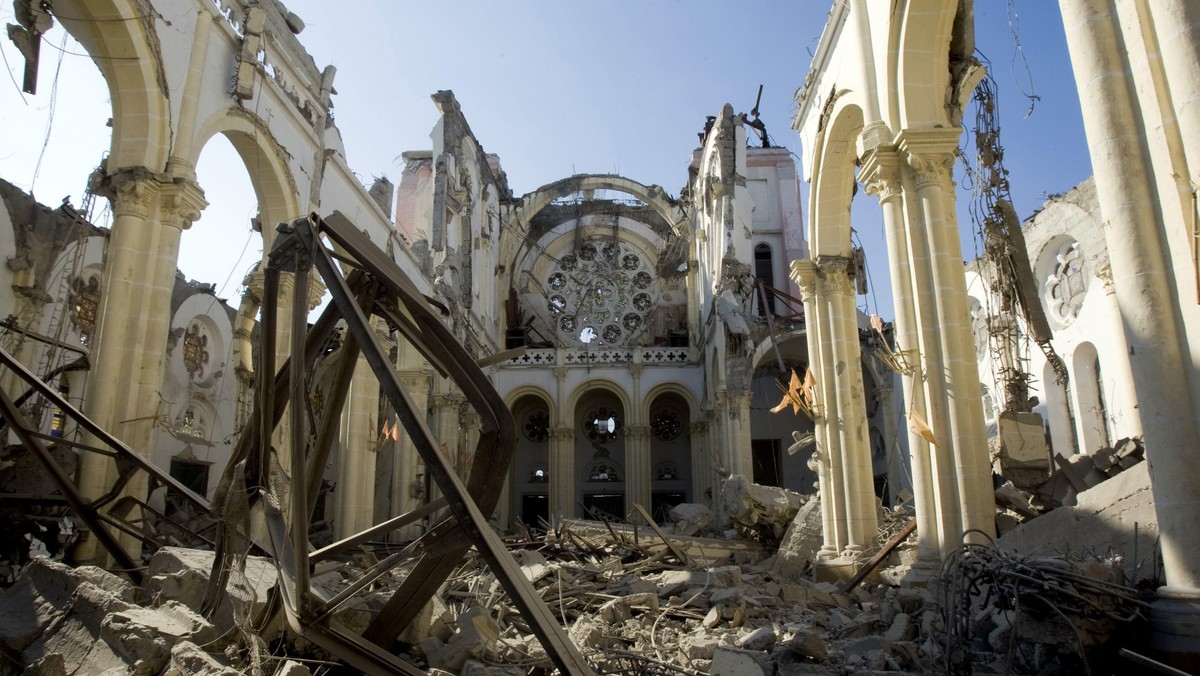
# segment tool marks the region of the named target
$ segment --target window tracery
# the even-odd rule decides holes
[[[86,346],[90,344],[95,330],[99,298],[99,278],[94,275],[85,280],[77,276],[72,282],[70,319],[72,324],[79,332],[81,344]]]
[[[615,413],[604,407],[601,407],[589,413],[586,419],[586,431],[588,438],[601,444],[607,444],[617,438],[617,433],[620,428],[620,423]]]
[[[1055,254],[1055,267],[1047,278],[1045,299],[1051,314],[1060,322],[1068,324],[1078,316],[1087,290],[1087,279],[1084,269],[1084,261],[1080,245],[1077,241],[1069,240],[1061,245]]]
[[[526,439],[532,442],[539,443],[545,442],[549,437],[549,418],[547,410],[538,410],[532,412],[526,416],[523,427]]]
[[[193,322],[186,331],[183,341],[183,361],[188,372],[194,379],[203,377],[205,370],[210,358],[208,347],[209,338],[199,322]]]
[[[558,330],[565,338],[584,345],[622,345],[633,339],[646,322],[646,315],[654,307],[657,294],[656,281],[651,265],[641,253],[625,243],[608,241],[592,241],[581,244],[576,250],[561,257],[545,279],[547,294],[547,309]]]
[[[650,425],[652,433],[658,440],[669,441],[677,438],[682,430],[682,423],[677,412],[668,408],[663,408],[654,413],[651,418]]]

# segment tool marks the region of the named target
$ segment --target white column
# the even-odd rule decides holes
[[[841,484],[835,487],[844,496],[846,540],[841,554],[849,558],[858,558],[872,545],[877,528],[877,516],[874,503],[873,474],[862,384],[862,369],[852,282],[849,275],[849,258],[823,256],[818,259],[818,281],[823,286],[831,332],[832,371],[828,375],[832,378],[837,406],[837,418],[829,418],[830,422],[836,421],[842,471]]]
[[[570,518],[576,516],[575,495],[576,478],[575,461],[575,434],[572,428],[564,425],[554,427],[551,431],[549,459],[549,509],[551,520],[561,517]]]
[[[865,178],[866,192],[878,196],[881,205],[895,312],[895,342],[897,351],[911,355],[916,370],[902,376],[903,395],[906,406],[924,419],[928,419],[924,387],[918,360],[919,346],[917,337],[918,323],[914,299],[911,253],[901,197],[900,160],[893,147],[880,147],[866,158],[861,174]],[[917,565],[926,573],[936,573],[941,559],[941,552],[932,467],[931,449],[927,440],[909,429],[907,436],[913,487],[915,517],[917,521]]]
[[[1117,19],[1110,3],[1097,0],[1060,0],[1070,55],[1077,82],[1096,183],[1118,306],[1121,312],[1142,423],[1159,526],[1167,586],[1159,590],[1160,597],[1194,602],[1200,599],[1200,540],[1191,527],[1200,520],[1200,494],[1194,489],[1200,479],[1200,448],[1188,379],[1190,368],[1180,347],[1188,338],[1180,332],[1179,297],[1172,293],[1170,256],[1164,248],[1163,218],[1156,201],[1143,121],[1140,117]]]
[[[982,394],[971,329],[960,238],[953,210],[946,207],[952,193],[951,172],[961,131],[956,129],[904,130],[898,138],[898,146],[905,152],[914,176],[927,239],[937,329],[936,334],[941,360],[939,367],[944,375],[944,395],[948,437],[939,443],[949,444],[961,521],[960,529],[952,541],[956,547],[964,531],[973,530],[990,536],[995,534],[995,506],[991,475],[991,466],[982,411]],[[969,541],[983,542],[983,535],[967,536]]]
[[[821,501],[823,542],[817,558],[824,560],[838,558],[846,541],[843,523],[843,513],[840,484],[834,477],[834,457],[841,453],[835,425],[829,422],[836,419],[837,412],[836,398],[833,394],[830,377],[831,370],[825,367],[825,352],[831,348],[824,336],[823,328],[824,304],[820,301],[821,291],[816,279],[816,267],[811,260],[796,260],[791,263],[791,277],[800,288],[805,311],[805,321],[810,367],[816,380],[813,406],[816,447],[809,465],[818,475],[819,497]]]
[[[338,432],[339,443],[338,479],[334,492],[336,507],[334,522],[335,536],[339,538],[348,536],[371,526],[374,512],[375,454],[379,445],[378,432],[381,421],[377,420],[379,413],[379,384],[364,356],[359,356],[356,361]]]
[[[633,425],[625,429],[625,504],[626,514],[631,514],[635,511],[632,505],[639,504],[647,510],[651,511],[651,484],[652,476],[650,437],[650,429],[648,425]]]
[[[715,498],[712,494],[713,486],[713,459],[708,431],[709,423],[705,421],[691,422],[690,430],[691,470],[692,491],[691,502],[706,504],[712,507],[715,503]]]
[[[114,221],[106,253],[94,346],[91,355],[93,367],[86,397],[85,413],[96,423],[151,460],[160,409],[172,293],[181,231],[193,223],[207,204],[198,185],[184,179],[164,181],[143,169],[130,169],[105,179],[105,187],[112,203]],[[106,457],[88,453],[81,456],[80,488],[85,498],[94,499],[106,493],[116,477],[114,464]],[[89,537],[76,551],[78,560],[104,559]],[[146,499],[144,475],[127,486],[125,493]],[[129,536],[120,535],[121,543],[136,557],[142,544]]]

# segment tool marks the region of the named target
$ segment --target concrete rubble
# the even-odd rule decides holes
[[[542,536],[506,540],[521,569],[599,673],[748,675],[916,673],[1080,673],[1083,663],[1112,657],[1116,640],[1140,625],[1145,602],[1125,581],[1118,562],[1093,558],[1023,558],[993,546],[966,545],[927,586],[894,586],[907,556],[895,554],[883,564],[892,568],[848,591],[845,582],[813,582],[812,563],[820,543],[819,501],[739,481],[722,492],[725,513],[735,522],[776,525],[782,513],[792,514],[781,548],[694,535],[711,531],[712,513],[693,505],[681,505],[658,532],[626,525],[563,521]],[[200,675],[247,673],[303,675],[338,658],[286,633],[268,604],[277,574],[270,560],[247,556],[231,578],[224,600],[208,618],[200,615],[213,553],[167,546],[152,556],[143,587],[95,567],[72,568],[44,557],[33,558],[0,598],[0,651],[9,658],[0,673]],[[551,662],[482,560],[471,554],[391,648],[428,673],[491,676],[551,673]],[[317,570],[312,581],[316,595],[327,598],[351,583],[384,552],[365,546],[350,559]],[[361,631],[379,609],[393,581],[385,577],[334,613],[336,621]],[[878,546],[911,517],[901,510],[882,510]],[[742,533],[757,538],[766,530],[750,528]]]

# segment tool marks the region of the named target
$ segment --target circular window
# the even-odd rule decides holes
[[[620,427],[620,423],[615,413],[604,407],[600,408],[588,414],[586,421],[587,436],[594,441],[604,444],[615,440]]]
[[[1053,268],[1047,277],[1045,288],[1045,301],[1050,313],[1056,320],[1065,325],[1073,322],[1080,312],[1087,289],[1087,278],[1084,267],[1084,260],[1080,244],[1073,240],[1068,240],[1059,246],[1054,255]]]
[[[549,437],[549,419],[548,412],[544,410],[538,410],[527,415],[523,426],[526,439],[536,443],[544,443]]]
[[[589,242],[585,241],[572,253],[564,255],[544,279],[547,292],[547,311],[552,319],[557,316],[558,331],[582,345],[617,345],[636,337],[636,333],[646,322],[646,314],[653,310],[657,293],[657,281],[651,266],[639,251],[624,243],[603,239],[596,239]]]
[[[676,439],[679,435],[682,429],[682,423],[677,413],[671,409],[660,409],[652,415],[650,423],[651,431],[656,438],[666,441]]]

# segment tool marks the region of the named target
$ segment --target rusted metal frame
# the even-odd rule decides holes
[[[688,566],[693,565],[693,562],[689,556],[668,538],[644,507],[640,504],[634,503],[634,508],[648,524],[649,526],[681,564]]]
[[[82,348],[78,345],[73,345],[60,341],[56,339],[20,326],[11,316],[0,321],[0,327],[26,336],[47,344],[63,349],[77,353],[86,358],[89,353],[86,349]]]
[[[345,281],[320,243],[310,222],[296,222],[296,234],[310,242],[315,264],[326,282],[335,302],[345,310],[348,328],[356,334],[365,357],[372,368],[398,417],[412,437],[415,447],[425,460],[428,470],[447,498],[459,525],[473,543],[526,619],[548,655],[563,672],[569,674],[592,674],[591,668],[566,636],[561,627],[490,526],[447,460],[438,450],[432,436],[373,337],[365,316],[353,301]],[[506,432],[508,456],[516,438],[511,417],[493,388],[479,386],[487,383],[486,378],[463,351],[462,358],[445,361],[453,375],[467,376],[455,379],[469,399],[473,393],[484,406],[475,405],[482,420],[494,421],[495,428],[481,430],[481,450],[489,436],[496,442],[501,441],[500,432]],[[422,329],[429,329],[434,342],[425,344],[432,350],[440,348],[452,353],[457,344],[447,330],[414,297],[410,283],[406,285],[392,273],[396,270],[394,263],[375,265],[369,259],[371,253],[379,254],[377,248],[358,250],[340,243],[368,267],[395,284],[395,290]],[[470,479],[480,485],[481,493],[500,493],[504,475],[486,477],[479,471],[472,471]],[[485,390],[491,390],[495,401],[489,401]],[[472,470],[482,465],[477,456]],[[409,599],[414,604],[425,600]]]
[[[125,457],[119,455],[114,458],[117,475],[116,480],[109,488],[108,492],[92,501],[92,507],[98,510],[115,501],[120,497],[126,486],[132,478],[134,469]]]
[[[71,362],[56,367],[47,373],[41,380],[48,382],[65,372],[84,370],[90,369],[89,357],[85,354]],[[36,389],[30,388],[18,397],[13,403],[19,407],[24,406],[28,399],[36,393]],[[4,421],[0,421],[0,429],[4,428]]]
[[[308,536],[309,511],[307,505],[307,483],[305,479],[308,420],[306,414],[310,400],[307,393],[307,382],[305,368],[305,343],[308,281],[311,262],[300,249],[294,254],[295,282],[293,289],[291,324],[290,392],[291,416],[290,443],[291,485],[288,492],[290,499],[291,541],[294,558],[294,573],[300,611],[305,614],[309,609],[309,586],[310,570],[308,560],[309,547]]]
[[[227,488],[223,493],[220,488],[214,498],[212,513],[217,522],[215,554],[201,610],[207,618],[217,609],[228,581],[229,567],[226,558],[228,539],[235,534],[227,532],[223,517],[226,495],[232,484],[239,464],[246,460],[246,469],[251,466],[253,450],[259,446],[263,415],[259,402],[252,409],[248,422],[222,475],[219,486]],[[306,336],[305,363],[306,370],[312,368],[323,344],[327,341],[332,334],[340,317],[336,307],[331,305],[326,307]],[[272,380],[274,391],[287,392],[290,378],[290,365],[287,360]],[[270,414],[271,431],[281,421],[287,404],[287,396],[273,398],[274,408]],[[266,370],[266,361],[260,357],[259,374],[257,378],[256,388],[262,386],[270,372]],[[250,494],[250,500],[257,500],[257,494]],[[260,399],[260,392],[256,390],[256,400]],[[248,491],[250,482],[244,481]],[[260,334],[260,341],[267,337]],[[264,330],[260,321],[260,331]]]
[[[187,527],[156,509],[144,501],[133,496],[123,496],[118,502],[118,506],[122,503],[131,502],[140,507],[143,512],[148,512],[162,520],[178,528],[185,533],[200,541],[210,546],[214,546],[214,542],[195,531]],[[113,510],[117,508],[115,504]]]
[[[403,561],[412,556],[415,546],[411,542],[408,546],[386,557],[367,570],[356,580],[318,607],[313,609],[312,615],[314,623],[320,623],[346,601],[368,586]]]
[[[910,519],[901,530],[891,537],[879,551],[857,571],[853,577],[845,583],[841,590],[847,593],[851,591],[879,566],[882,561],[911,534],[916,531],[917,525],[916,519]]]
[[[0,415],[10,422],[12,430],[26,447],[32,452],[46,470],[51,480],[103,548],[108,552],[135,584],[141,584],[142,576],[137,564],[98,518],[98,514],[76,487],[73,480],[54,460],[49,451],[40,440],[28,434],[29,424],[23,413],[15,405],[6,393],[0,388]],[[0,361],[16,361],[0,348]]]
[[[67,446],[88,452],[112,458],[118,456],[117,452],[110,449],[105,449],[69,439],[65,437],[57,437],[32,430],[27,430],[30,435],[42,440],[55,444]],[[20,403],[14,402],[16,406],[20,407]]]
[[[392,518],[379,524],[312,552],[309,557],[310,564],[314,564],[346,550],[414,522],[449,505],[444,497],[440,497],[404,514]]]
[[[267,264],[264,274],[264,290],[260,316],[259,334],[261,347],[259,356],[261,363],[256,395],[258,418],[257,442],[249,447],[249,458],[247,466],[247,489],[264,489],[269,480],[270,472],[270,454],[272,433],[276,425],[274,395],[278,385],[270,375],[275,373],[276,342],[278,318],[279,269]],[[285,383],[281,389],[288,389]]]
[[[287,527],[282,515],[267,504],[266,516],[268,536],[277,554],[275,558],[280,576],[279,597],[284,607],[284,615],[290,630],[344,660],[353,668],[374,676],[391,676],[397,673],[413,676],[426,676],[424,671],[371,643],[341,628],[335,623],[328,620],[322,625],[307,622],[299,611],[294,572],[291,567],[296,558],[287,535]]]
[[[306,494],[309,507],[307,514],[310,521],[317,501],[319,497],[324,468],[332,449],[334,439],[340,427],[341,412],[347,399],[360,352],[358,345],[352,336],[346,335],[343,339],[341,352],[327,400],[324,404],[320,424],[314,439],[312,455],[308,464]],[[377,286],[369,283],[359,294],[357,300],[360,307],[369,307],[376,294]]]
[[[210,508],[209,502],[186,487],[156,465],[144,458],[126,444],[103,429],[58,393],[56,389],[43,382],[5,350],[0,349],[0,364],[11,369],[23,380],[32,386],[79,426],[112,448],[119,456],[123,456],[141,470],[153,476],[166,485],[180,492],[197,507],[207,512]]]

